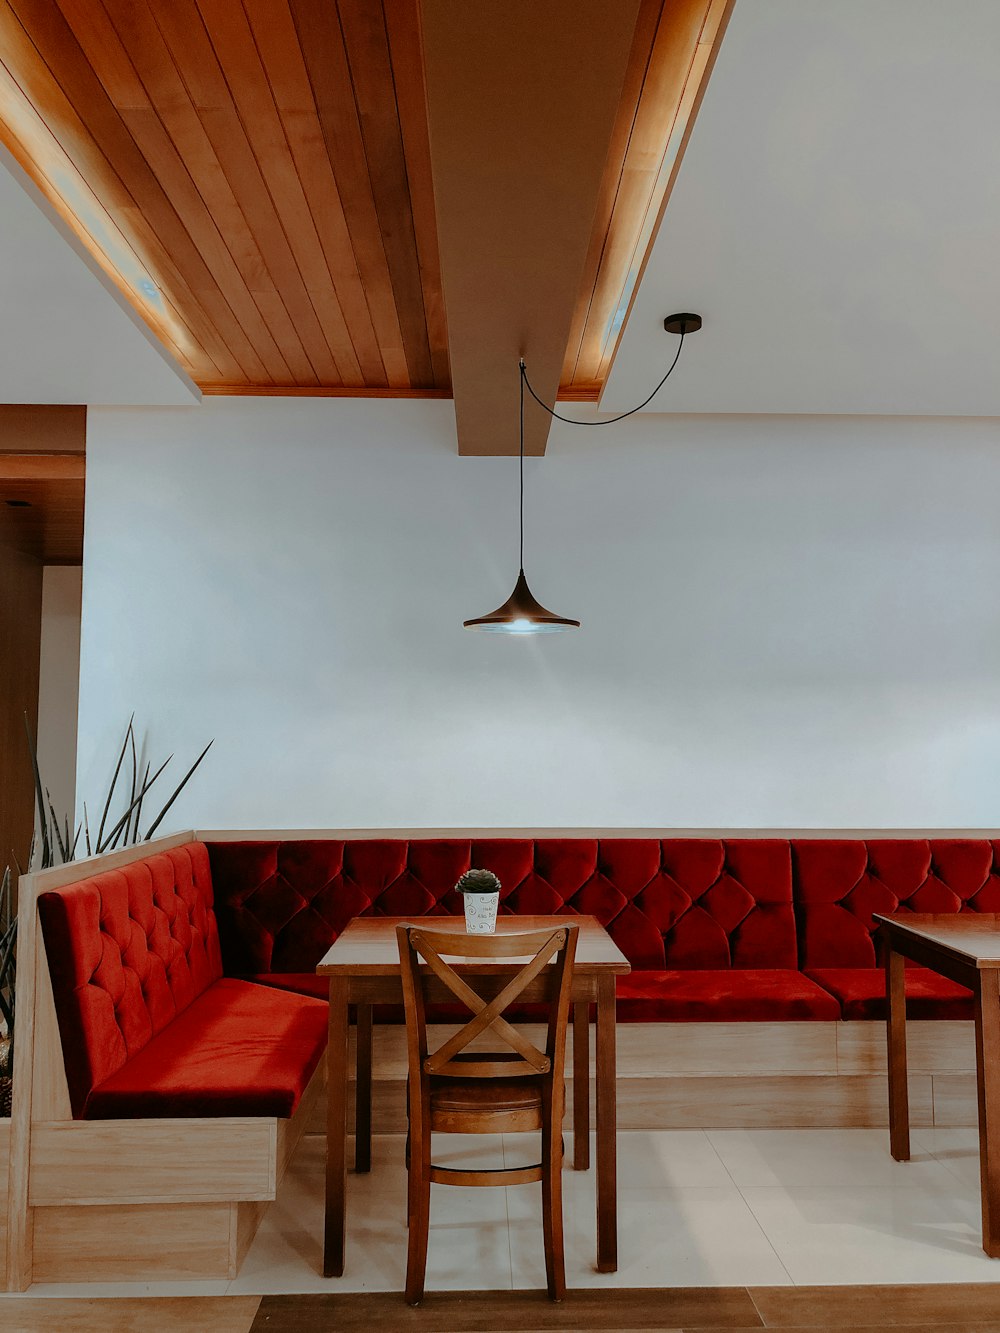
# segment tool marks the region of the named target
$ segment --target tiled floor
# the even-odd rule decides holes
[[[691,1130],[619,1135],[620,1268],[616,1275],[595,1273],[594,1174],[565,1171],[567,1278],[570,1287],[777,1286],[800,1284],[1000,1282],[1000,1261],[989,1260],[979,1247],[978,1140],[975,1130],[914,1130],[914,1160],[904,1165],[891,1161],[885,1130]],[[324,1142],[318,1136],[304,1140],[236,1280],[228,1284],[122,1284],[114,1288],[35,1286],[30,1294],[248,1294],[344,1291],[399,1291],[405,1265],[405,1176],[402,1137],[376,1138],[371,1175],[349,1178],[348,1272],[333,1283],[320,1272]],[[433,1192],[427,1290],[538,1288],[543,1284],[539,1185],[473,1191],[437,1185]],[[509,1136],[475,1140],[438,1136],[435,1156],[452,1164],[513,1165],[530,1159],[532,1136]]]

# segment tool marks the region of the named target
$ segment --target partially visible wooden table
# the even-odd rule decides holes
[[[329,978],[328,1111],[324,1275],[342,1276],[345,1263],[349,1006],[357,1006],[356,1169],[364,1172],[370,1168],[372,1005],[403,1003],[395,926],[411,917],[355,917],[320,962],[316,973]],[[574,1166],[582,1170],[589,1166],[589,1010],[596,1006],[597,1270],[610,1273],[617,1270],[616,1107],[615,978],[631,971],[628,961],[594,917],[570,917],[579,927],[573,990]],[[480,959],[454,964],[456,971],[490,979],[477,987],[484,996],[499,990],[520,965],[510,960]],[[566,916],[503,916],[496,923],[499,932],[532,931],[566,924]],[[541,977],[520,998],[526,1002],[542,998],[544,981]],[[454,1002],[454,996],[442,987],[439,994],[430,992],[431,1001]],[[442,928],[454,928],[454,918],[440,918]],[[420,918],[421,923],[433,927],[436,918]]]
[[[912,914],[876,915],[886,971],[890,1148],[895,1160],[910,1160],[905,1011],[905,962],[908,958],[968,988],[974,992],[979,1126],[983,1249],[989,1256],[1000,1258],[1000,914]]]

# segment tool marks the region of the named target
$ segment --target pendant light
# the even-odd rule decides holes
[[[519,408],[519,466],[520,488],[519,521],[519,571],[513,592],[506,602],[491,613],[464,621],[464,628],[474,630],[515,635],[530,635],[563,631],[580,627],[580,621],[560,616],[544,608],[532,594],[526,580],[523,565],[524,525],[524,396],[526,386],[533,399],[553,418],[570,425],[601,426],[612,424],[636,413],[648,404],[670,376],[679,359],[686,334],[697,331],[702,325],[701,317],[690,312],[668,316],[664,321],[665,331],[678,335],[680,340],[676,354],[664,376],[644,401],[634,408],[605,421],[580,421],[564,417],[546,405],[529,383],[523,357],[519,362],[520,387]]]
[[[557,632],[581,627],[578,620],[562,617],[544,608],[535,598],[528,587],[523,568],[524,522],[524,410],[525,364],[522,358],[520,362],[519,443],[520,494],[519,519],[519,572],[513,592],[506,602],[489,614],[464,621],[464,627],[468,629],[516,635],[527,635]]]

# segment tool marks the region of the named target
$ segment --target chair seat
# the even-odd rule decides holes
[[[315,999],[224,977],[211,985],[116,1073],[92,1090],[83,1111],[85,1119],[224,1116],[288,1117],[293,1113],[326,1048],[327,1006]]]
[[[439,1111],[449,1114],[540,1110],[542,1102],[541,1080],[532,1076],[507,1079],[486,1079],[437,1076],[431,1079],[430,1104],[432,1113]]]
[[[944,1019],[960,1020],[973,1018],[974,1011],[972,991],[928,969],[908,964],[905,970],[906,1010],[908,1018],[919,1020]],[[885,972],[880,968],[837,968],[831,969],[809,969],[809,976],[836,997],[842,1008],[842,1015],[845,1020],[869,1020],[884,1019],[886,1015]]]

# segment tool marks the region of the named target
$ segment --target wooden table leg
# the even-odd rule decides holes
[[[589,1055],[589,1002],[579,1002],[573,1004],[573,1112],[574,1134],[574,1169],[586,1171],[590,1167],[590,1078]]]
[[[615,976],[600,976],[597,983],[596,1052],[596,1128],[597,1150],[596,1181],[597,1205],[597,1269],[601,1272],[617,1272],[616,1085],[616,1033]]]
[[[356,1026],[357,1049],[356,1056],[355,1153],[355,1169],[357,1173],[368,1173],[371,1167],[372,1068],[373,1040],[372,1004],[358,1004]]]
[[[975,1019],[979,1121],[983,1250],[991,1257],[1000,1258],[1000,974],[997,970],[982,968],[979,972],[979,984],[976,991]]]
[[[334,1277],[343,1275],[345,1256],[347,1089],[348,1079],[348,987],[346,978],[330,976],[327,1066],[328,1070],[327,1089],[328,1103],[324,1251],[324,1276]]]
[[[884,947],[886,980],[887,1012],[887,1046],[890,1146],[892,1157],[899,1161],[910,1160],[906,1039],[905,959],[887,943]]]

